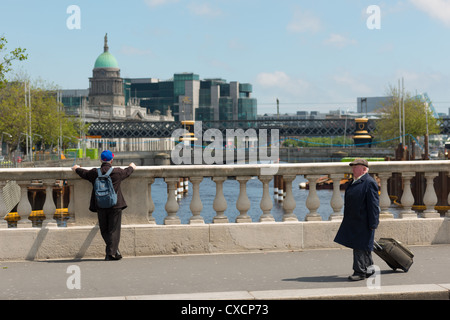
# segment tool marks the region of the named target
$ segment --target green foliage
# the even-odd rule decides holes
[[[428,129],[429,135],[439,134],[440,130],[438,120],[434,116],[432,111],[429,108],[426,114],[426,108],[424,102],[413,96],[408,92],[406,92],[404,99],[406,134],[410,134],[414,137],[423,137],[427,131],[427,123],[426,119],[428,115]],[[377,126],[374,134],[377,141],[383,141],[391,139],[400,135],[399,122],[399,107],[400,95],[398,89],[391,87],[389,89],[388,95],[393,97],[384,106],[382,110],[383,114],[381,120],[377,121]],[[386,146],[394,146],[398,144],[399,140],[392,140],[382,144]]]
[[[63,144],[67,145],[70,142],[76,142],[79,134],[80,127],[79,120],[65,115],[63,105],[57,102],[56,95],[56,89],[40,83],[31,86],[30,90],[31,104],[31,131],[33,135],[33,144],[43,144],[45,148],[57,145],[58,138],[63,135]],[[30,108],[26,106],[25,99],[25,81],[14,81],[9,83],[0,89],[0,132],[7,133],[13,137],[3,136],[4,141],[9,143],[12,151],[17,148],[18,145],[25,140],[26,135],[29,131],[30,121]]]
[[[344,137],[315,137],[311,138],[288,139],[283,142],[283,147],[288,147],[292,145],[294,147],[330,147],[335,146],[340,147],[346,145],[350,146],[354,144],[354,140],[350,137],[346,137],[344,141]]]
[[[12,51],[0,57],[0,88],[4,87],[6,83],[6,74],[11,71],[12,62],[15,60],[22,61],[27,59],[29,55],[25,54],[26,50],[27,49],[17,48]],[[0,55],[2,55],[2,52],[6,50],[6,46],[7,42],[6,38],[4,36],[0,36]]]

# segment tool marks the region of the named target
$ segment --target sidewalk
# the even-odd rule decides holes
[[[352,251],[348,249],[309,250],[292,252],[267,252],[232,254],[186,255],[139,257],[125,257],[119,261],[105,261],[101,258],[75,260],[10,262],[0,262],[0,299],[193,299],[206,300],[211,299],[242,300],[265,299],[436,299],[450,299],[450,245],[434,245],[432,246],[410,246],[411,251],[415,254],[414,263],[409,272],[393,271],[377,256],[373,254],[374,261],[381,271],[379,278],[369,279],[371,286],[379,286],[373,289],[367,288],[368,281],[349,282],[346,277],[352,273]]]

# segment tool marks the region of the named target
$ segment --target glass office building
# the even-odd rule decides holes
[[[247,83],[231,82],[227,83],[225,79],[208,79],[200,80],[199,75],[192,73],[180,73],[174,75],[172,79],[166,80],[161,80],[149,78],[141,78],[137,79],[129,78],[124,80],[126,102],[131,98],[139,98],[141,107],[146,107],[151,113],[157,110],[163,114],[165,114],[169,107],[176,121],[185,120],[210,121],[239,120],[255,120],[257,117],[257,100],[251,97],[252,91],[252,85]]]

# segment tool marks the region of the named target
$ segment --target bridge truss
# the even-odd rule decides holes
[[[227,129],[233,130],[240,129],[246,130],[251,128],[255,129],[258,134],[260,129],[267,129],[269,135],[271,129],[279,129],[279,137],[296,136],[308,136],[313,137],[354,135],[356,128],[354,119],[315,119],[311,120],[264,120],[242,121],[202,121],[202,133],[211,128],[219,129],[225,137]],[[182,122],[93,122],[89,128],[89,135],[94,136],[100,136],[103,138],[162,138],[171,137],[175,130],[183,128]],[[445,118],[441,120],[441,134],[450,134],[450,118]],[[377,120],[368,119],[368,132],[374,132]],[[199,125],[200,121],[195,124]]]

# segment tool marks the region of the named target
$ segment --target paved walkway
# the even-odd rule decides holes
[[[450,283],[450,245],[435,245],[431,246],[410,246],[411,251],[415,254],[414,263],[409,272],[398,271],[394,272],[374,253],[374,263],[380,267],[380,276],[367,281],[349,282],[346,277],[352,272],[352,251],[348,249],[311,250],[287,252],[163,256],[141,257],[126,257],[119,261],[104,261],[100,259],[66,260],[52,261],[0,262],[0,299],[174,299],[268,299],[371,298],[403,299],[416,298],[449,299]]]

